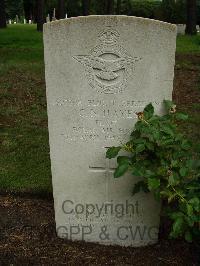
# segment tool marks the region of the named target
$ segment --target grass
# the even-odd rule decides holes
[[[1,148],[0,159],[0,191],[5,191],[43,193],[51,193],[51,177],[48,138],[45,89],[44,72],[42,34],[37,32],[35,25],[13,25],[5,29],[0,31],[0,124],[1,128],[0,133]]]
[[[8,29],[0,30],[0,129],[0,145],[1,149],[0,158],[0,191],[40,193],[52,193],[48,137],[44,72],[42,34],[37,32],[35,25],[9,25]],[[177,40],[177,51],[180,53],[200,53],[200,36],[190,37],[180,36]]]
[[[200,34],[199,34],[195,36],[191,36],[179,35],[177,39],[177,52],[180,53],[185,53],[189,54],[193,53],[200,53]]]

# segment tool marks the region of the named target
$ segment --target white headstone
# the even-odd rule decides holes
[[[177,34],[180,35],[185,35],[185,33],[186,25],[184,24],[177,24]]]
[[[9,20],[9,24],[12,24],[12,22],[10,18]]]
[[[32,24],[32,22],[33,21],[29,20],[29,24]]]
[[[56,9],[54,7],[53,12],[52,22],[53,21],[57,20],[56,19]]]
[[[65,17],[68,18],[67,12]]]
[[[46,21],[47,23],[50,22],[50,15],[48,14],[47,18],[46,16]]]
[[[16,17],[16,23],[19,23],[19,18],[17,14]]]
[[[24,24],[26,24],[26,19],[24,19]]]
[[[141,111],[151,101],[154,105],[157,113],[161,113],[163,99],[171,99],[173,85],[175,48],[176,40],[176,26],[171,24],[142,18],[121,16],[91,16],[66,19],[45,24],[44,29],[44,36],[47,98],[48,106],[48,120],[52,170],[56,226],[58,236],[70,239],[128,246],[141,246],[156,243],[159,223],[159,205],[150,194],[140,193],[132,197],[133,184],[140,179],[129,174],[122,178],[114,179],[113,172],[116,166],[116,160],[106,160],[105,155],[107,147],[119,145],[128,140],[137,116],[135,113]]]
[[[14,24],[17,24],[15,21]]]

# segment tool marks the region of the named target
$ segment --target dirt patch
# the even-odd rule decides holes
[[[177,104],[185,104],[200,103],[200,89],[198,90],[199,81],[198,79],[198,75],[197,75],[199,70],[195,69],[176,69],[175,72],[175,79],[174,83],[176,90],[174,90],[173,99]],[[191,87],[191,84],[195,84],[195,87]],[[183,76],[184,78],[184,79],[182,78]]]
[[[187,104],[189,108],[191,104],[196,103],[200,103],[200,55],[177,55],[176,58],[175,76],[174,80],[173,101],[178,105],[183,105]]]
[[[193,246],[182,241],[162,240],[157,244],[152,246],[141,248],[126,248],[115,246],[100,246],[102,245],[80,242],[73,242],[57,238],[55,231],[53,200],[46,200],[8,196],[0,196],[0,211],[1,215],[0,222],[0,265],[77,265],[153,265],[198,265],[197,258],[197,251]]]

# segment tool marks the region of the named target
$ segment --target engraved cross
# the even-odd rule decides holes
[[[89,169],[89,171],[95,173],[104,173],[106,177],[109,177],[110,175],[110,173],[114,173],[114,172],[116,168],[110,166],[110,160],[106,158],[105,161],[105,166],[91,166],[90,164]],[[105,149],[107,149],[110,147],[105,147]]]
[[[106,159],[104,168],[103,166],[89,166],[90,172],[97,173],[104,173],[106,177],[108,177],[110,173],[114,173],[114,172],[116,168],[114,168],[110,167],[110,160],[108,159]]]
[[[110,181],[111,177],[111,174],[114,173],[114,172],[116,168],[110,166],[110,161],[111,160],[107,159],[105,161],[105,166],[95,165],[94,166],[90,165],[89,166],[89,172],[94,173],[92,174],[96,173],[100,173],[104,174],[105,178],[106,178],[105,183],[106,198],[106,202],[110,202],[109,197],[110,199],[109,186]],[[105,147],[106,149],[109,147]]]

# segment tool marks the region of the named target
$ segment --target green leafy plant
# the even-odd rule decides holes
[[[188,241],[191,242],[195,236],[200,234],[199,228],[200,216],[200,162],[198,159],[198,153],[193,150],[191,142],[179,131],[177,124],[178,120],[187,120],[188,116],[185,114],[176,112],[176,106],[170,101],[164,99],[164,105],[167,113],[161,116],[154,114],[154,108],[151,103],[146,106],[143,112],[137,113],[138,119],[131,134],[129,141],[123,145],[116,147],[111,147],[107,150],[106,157],[110,159],[117,157],[117,167],[114,173],[115,178],[122,176],[128,171],[134,176],[141,177],[141,181],[137,182],[133,188],[133,194],[137,193],[141,191],[153,193],[156,199],[167,202],[163,207],[166,214],[172,222],[170,237],[174,238],[183,237]],[[129,155],[123,156],[119,155],[119,151],[124,151]]]

